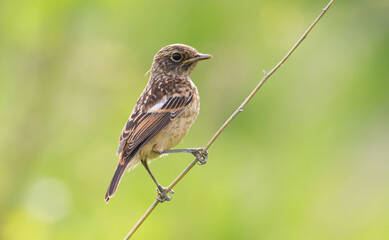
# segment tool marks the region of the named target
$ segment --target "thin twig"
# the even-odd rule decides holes
[[[210,140],[205,147],[203,151],[207,151],[210,147],[223,131],[238,114],[243,111],[244,108],[247,104],[254,96],[260,88],[273,73],[280,68],[283,64],[295,50],[307,36],[317,23],[328,10],[334,1],[335,0],[330,0],[330,1],[320,14],[310,26],[302,36],[282,59],[268,74],[264,69],[263,71],[264,75],[260,82],[244,101],[226,121],[215,134]],[[159,201],[156,199],[150,207],[131,230],[124,240],[128,240],[135,232],[156,207],[158,205]],[[167,191],[171,190],[196,164],[199,161],[196,159],[191,162],[191,164],[167,187]]]
[[[124,239],[129,239],[135,232],[144,221],[154,209],[158,204],[160,202],[157,200],[156,199],[146,212],[139,220]]]

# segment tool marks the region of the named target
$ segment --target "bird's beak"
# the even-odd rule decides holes
[[[212,58],[214,56],[207,54],[200,54],[194,57],[196,58],[193,58],[197,61],[208,59]]]
[[[190,59],[184,61],[184,63],[196,62],[202,60],[204,60],[212,58],[212,55],[206,54],[199,54],[194,57]]]

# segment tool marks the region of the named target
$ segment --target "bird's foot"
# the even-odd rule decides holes
[[[203,148],[189,148],[185,149],[171,149],[160,151],[155,151],[154,149],[154,152],[158,154],[175,153],[192,153],[196,158],[199,162],[199,165],[204,165],[207,161],[208,153],[206,150],[205,152]]]
[[[160,202],[163,203],[161,202],[170,201],[172,198],[172,194],[174,194],[174,191],[172,190],[167,191],[167,189],[159,185],[157,189],[156,190],[158,195],[157,195],[156,199]],[[170,196],[168,195],[170,192]]]
[[[199,165],[203,165],[207,163],[208,151],[204,151],[203,148],[199,148],[192,152],[192,153],[196,158],[199,162]]]

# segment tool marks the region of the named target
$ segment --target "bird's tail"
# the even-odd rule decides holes
[[[119,162],[117,166],[116,170],[109,186],[106,193],[105,198],[106,203],[113,197],[116,191],[122,177],[125,171],[128,164],[122,164]]]

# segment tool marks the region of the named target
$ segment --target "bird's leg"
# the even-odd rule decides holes
[[[169,198],[168,194],[167,189],[161,186],[156,179],[152,173],[147,163],[147,161],[141,160],[142,163],[145,168],[157,186],[157,194],[158,192],[157,200],[162,203],[162,202],[166,201],[170,201],[172,199],[172,195],[174,192],[173,190],[169,190],[170,196]]]
[[[199,165],[202,165],[206,163],[207,162],[208,152],[208,151],[203,152],[203,148],[190,148],[186,149],[172,149],[161,151],[154,151],[159,154],[176,153],[192,153],[196,158],[199,162]]]

